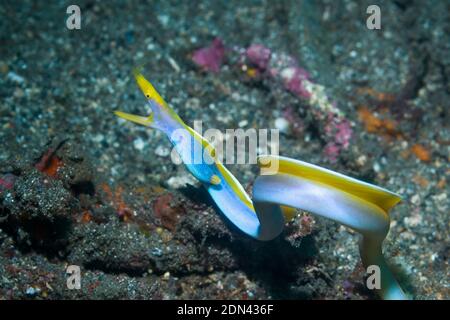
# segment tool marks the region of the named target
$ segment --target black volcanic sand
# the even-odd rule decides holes
[[[82,30],[68,30],[65,25],[66,9],[64,2],[48,6],[45,2],[1,1],[0,10],[0,299],[179,299],[250,299],[273,298],[300,299],[377,299],[375,295],[364,287],[365,275],[358,252],[358,235],[335,223],[301,212],[277,240],[260,243],[241,234],[218,215],[207,194],[183,167],[170,162],[170,144],[161,133],[121,121],[111,113],[117,109],[145,115],[145,101],[131,76],[133,66],[144,65],[144,73],[188,124],[201,119],[206,128],[271,128],[287,107],[302,124],[302,132],[283,132],[280,137],[280,154],[321,165],[400,193],[404,200],[391,211],[391,230],[384,245],[385,254],[407,292],[416,299],[449,299],[448,282],[449,226],[450,72],[449,1],[378,1],[382,11],[382,30],[367,30],[365,23],[368,1],[263,1],[260,5],[230,0],[180,4],[176,1],[111,1],[105,2],[79,1],[82,14]],[[319,111],[272,79],[248,77],[231,49],[219,72],[208,72],[195,65],[190,57],[196,49],[206,46],[218,36],[228,48],[262,44],[274,52],[290,54],[306,69],[352,124],[351,143],[334,162],[325,156],[324,124],[316,116]],[[229,168],[249,191],[258,171],[256,165],[233,165]],[[65,271],[68,265],[81,266],[82,290],[67,290]]]

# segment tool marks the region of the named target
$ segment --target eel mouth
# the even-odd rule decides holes
[[[126,120],[142,125],[146,126],[150,126],[153,121],[153,116],[151,115],[147,117],[135,115],[127,113],[120,111],[115,111],[114,114],[119,117]]]

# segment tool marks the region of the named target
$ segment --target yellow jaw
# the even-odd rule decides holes
[[[139,116],[123,112],[119,111],[115,111],[114,113],[119,117],[132,122],[146,126],[150,126],[153,122],[153,114],[147,117]]]

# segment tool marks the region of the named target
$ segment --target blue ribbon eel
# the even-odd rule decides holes
[[[389,230],[390,219],[388,211],[401,200],[400,196],[387,190],[318,166],[289,158],[271,155],[258,156],[258,163],[261,173],[256,179],[253,188],[253,201],[239,182],[216,157],[214,149],[210,143],[185,123],[157,92],[153,86],[139,71],[135,69],[134,74],[137,83],[147,100],[152,113],[146,117],[115,111],[116,115],[129,121],[160,130],[168,137],[189,172],[204,185],[219,209],[228,220],[244,233],[256,239],[265,241],[273,239],[281,233],[286,222],[292,218],[296,208],[304,210],[316,215],[328,218],[356,231],[362,235],[360,243],[360,253],[364,267],[374,265],[380,268],[380,287],[375,289],[383,299],[408,299],[390,270],[382,254],[382,244]]]

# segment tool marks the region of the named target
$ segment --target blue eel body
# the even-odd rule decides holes
[[[271,240],[278,236],[282,231],[286,222],[292,218],[292,213],[295,208],[307,211],[313,214],[334,220],[362,234],[359,248],[364,266],[378,266],[381,273],[381,286],[375,289],[383,299],[408,299],[399,285],[384,259],[382,252],[382,244],[389,230],[390,219],[388,211],[401,200],[400,196],[385,189],[375,186],[309,163],[288,158],[270,155],[259,156],[258,161],[262,174],[256,178],[253,188],[253,200],[249,196],[239,182],[216,157],[214,148],[200,135],[184,123],[171,107],[164,101],[151,84],[136,70],[135,75],[137,83],[147,99],[151,112],[150,116],[144,117],[117,111],[116,115],[124,119],[160,130],[168,137],[182,161],[190,173],[203,184],[224,216],[242,232],[258,240]]]

